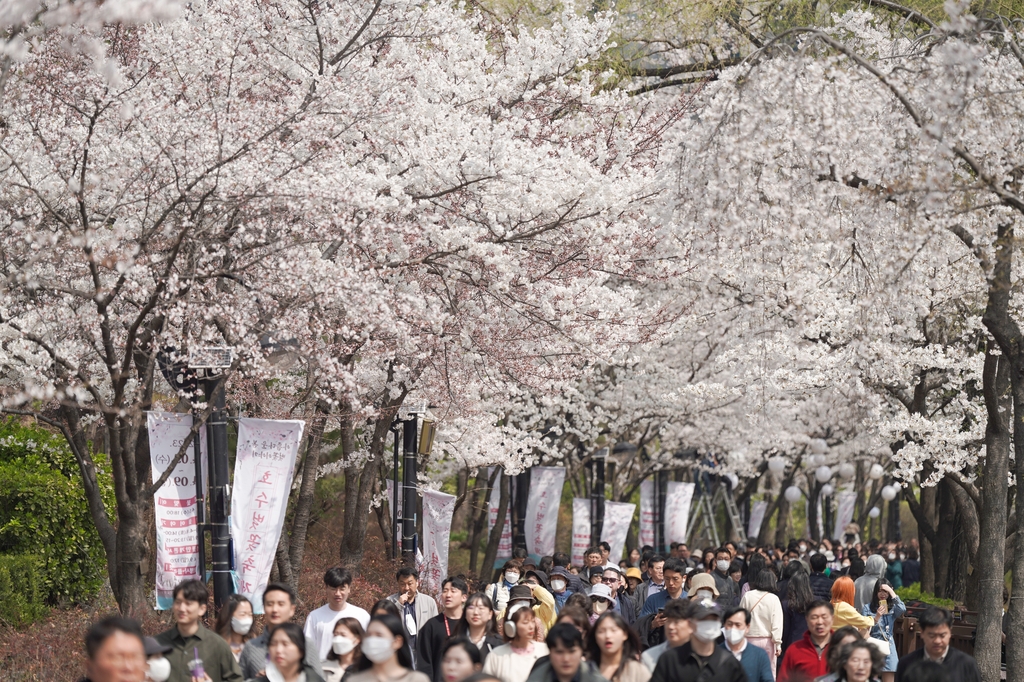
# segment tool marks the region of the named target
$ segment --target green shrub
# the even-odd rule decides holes
[[[954,600],[936,597],[934,594],[922,592],[920,583],[913,583],[913,584],[896,590],[896,594],[905,602],[918,601],[936,606],[940,606],[949,609],[956,609],[957,606]]]
[[[22,626],[43,616],[47,611],[44,602],[42,566],[38,557],[31,555],[0,555],[0,622],[15,626]]]
[[[0,425],[0,554],[29,554],[37,556],[41,566],[40,588],[44,600],[49,603],[80,602],[92,597],[102,585],[106,574],[105,554],[86,502],[77,465],[63,438],[40,429],[8,421]],[[101,473],[100,478],[109,510],[114,502],[109,475]]]

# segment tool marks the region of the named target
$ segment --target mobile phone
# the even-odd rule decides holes
[[[881,614],[885,615],[889,612],[888,607],[888,600],[882,600],[880,603],[880,610]]]
[[[658,611],[658,615],[662,615],[664,611],[664,608],[659,608]]]

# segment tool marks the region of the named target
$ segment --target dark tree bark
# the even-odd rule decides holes
[[[485,551],[482,565],[480,571],[481,580],[488,581],[495,562],[504,524],[502,520],[506,519],[511,496],[510,478],[497,466],[498,479],[494,484],[500,486],[499,503],[497,513],[498,520],[491,529]]]

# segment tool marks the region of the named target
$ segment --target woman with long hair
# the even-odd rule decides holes
[[[284,623],[275,627],[268,643],[268,658],[267,667],[262,676],[255,678],[257,682],[323,682],[322,678],[305,662],[306,650],[306,639],[301,627],[293,623]]]
[[[781,601],[775,593],[776,582],[774,574],[765,567],[755,571],[752,569],[748,584],[750,588],[740,601],[739,606],[749,612],[749,628],[746,638],[749,643],[764,650],[768,656],[771,669],[775,672],[777,657],[781,654],[784,628],[784,614]]]
[[[239,594],[232,594],[227,599],[218,613],[215,630],[230,646],[236,661],[240,659],[241,653],[245,643],[253,637],[253,611],[251,602],[245,597]]]
[[[475,673],[480,672],[482,665],[479,649],[467,638],[462,636],[456,636],[447,641],[442,651],[441,664],[441,675],[443,682],[461,682]]]
[[[838,629],[833,632],[829,642],[827,663],[829,672],[822,676],[815,678],[814,682],[836,682],[839,678],[839,672],[842,649],[844,645],[861,639],[860,633],[854,628],[850,626],[845,626]]]
[[[782,649],[783,653],[792,644],[800,640],[808,629],[805,616],[807,608],[815,599],[811,588],[808,574],[802,570],[793,574],[788,583],[785,597],[782,601],[783,615],[783,632]]]
[[[841,576],[833,584],[831,589],[832,603],[834,610],[833,625],[834,630],[849,624],[861,631],[862,635],[866,635],[869,628],[874,625],[874,619],[869,616],[863,616],[857,613],[854,605],[855,587],[853,579],[846,576]]]
[[[400,620],[403,632],[404,645],[409,658],[415,667],[415,657],[414,640],[409,634],[402,616],[402,611],[395,602],[385,598],[377,601],[370,610],[370,615],[392,615]]]
[[[871,602],[864,605],[862,613],[866,616],[871,616],[875,622],[870,631],[870,637],[889,643],[889,653],[885,658],[881,674],[882,682],[894,682],[895,674],[899,661],[899,657],[893,637],[894,622],[906,612],[906,607],[889,581],[883,578],[876,581]]]
[[[508,682],[526,682],[536,660],[548,654],[548,647],[542,642],[534,641],[538,630],[543,627],[531,608],[524,606],[512,611],[511,615],[506,614],[502,629],[507,642],[491,651],[484,663],[483,672],[497,677]]]
[[[347,678],[347,682],[432,682],[423,672],[412,670],[413,665],[406,639],[406,632],[400,618],[389,613],[379,613],[372,616],[361,644],[361,658],[352,666],[356,672]]]
[[[610,682],[647,682],[651,676],[651,672],[640,660],[640,642],[636,634],[626,623],[622,616],[616,612],[606,612],[597,619],[586,641],[586,658],[599,667],[601,675]]]
[[[469,596],[465,606],[459,632],[469,639],[478,649],[481,663],[485,662],[489,653],[503,643],[502,639],[497,635],[495,623],[495,615],[492,602],[487,595],[480,591]]]
[[[343,617],[336,622],[333,630],[332,645],[323,664],[323,668],[326,682],[340,682],[346,670],[357,662],[361,656],[359,649],[365,632],[357,619],[349,617]]]
[[[567,604],[561,611],[555,624],[565,622],[573,625],[579,630],[584,641],[586,640],[590,630],[590,614],[578,605],[574,604]]]

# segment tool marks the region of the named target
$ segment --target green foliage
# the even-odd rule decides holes
[[[105,555],[82,490],[78,467],[63,438],[38,428],[23,426],[13,420],[0,424],[0,554],[29,554],[37,556],[42,568],[40,587],[44,600],[50,603],[83,601],[94,595],[102,585],[105,577]],[[114,504],[110,475],[104,472],[102,459],[97,457],[98,475],[108,509]]]
[[[912,585],[896,590],[897,595],[905,602],[918,601],[955,610],[957,606],[954,600],[941,598],[929,593],[921,592],[921,583],[913,583]]]
[[[31,555],[0,555],[0,622],[15,626],[23,626],[43,616],[47,611],[44,603],[42,566],[39,557]]]

